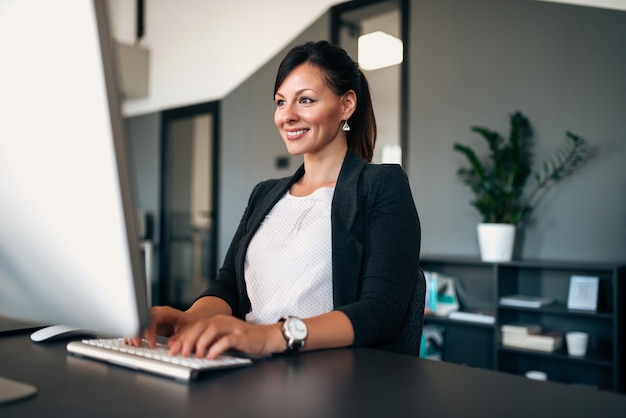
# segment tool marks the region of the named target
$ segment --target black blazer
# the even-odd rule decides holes
[[[367,164],[348,150],[336,184],[331,210],[333,299],[335,309],[344,312],[352,322],[355,335],[354,346],[377,346],[395,339],[401,327],[418,274],[418,270],[421,233],[419,220],[406,174],[399,165],[386,165]],[[218,275],[201,296],[216,296],[225,300],[231,307],[235,316],[243,319],[251,307],[246,291],[244,272],[245,255],[250,241],[265,217],[272,208],[304,173],[304,165],[291,177],[261,182],[255,187]]]

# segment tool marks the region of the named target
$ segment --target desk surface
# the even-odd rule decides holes
[[[304,353],[294,356],[279,356],[258,361],[252,367],[213,372],[202,376],[198,381],[186,384],[126,369],[68,355],[64,343],[36,344],[31,342],[27,334],[0,336],[0,376],[36,385],[39,394],[32,398],[0,406],[0,415],[4,418],[50,416],[77,417],[114,417],[127,416],[168,417],[305,417],[445,417],[587,417],[614,416],[626,410],[626,396],[556,383],[533,381],[522,377],[405,356],[369,349],[343,349]]]

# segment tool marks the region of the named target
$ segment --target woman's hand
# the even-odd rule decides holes
[[[216,297],[209,296],[198,299],[189,309],[183,311],[167,306],[159,306],[151,308],[151,321],[149,326],[145,331],[145,337],[150,347],[154,347],[157,335],[168,337],[180,332],[184,327],[202,318],[208,318],[218,314],[226,314],[230,315],[232,311],[229,305],[222,299]],[[134,337],[125,339],[126,344],[137,346],[141,345],[142,340],[140,335]]]
[[[182,330],[190,321],[189,315],[182,311],[166,306],[158,306],[151,308],[151,321],[149,327],[145,330],[144,335],[147,342],[150,347],[154,347],[156,343],[156,339],[157,335],[168,337]],[[134,346],[140,346],[142,341],[141,336],[124,339],[126,343]]]
[[[168,341],[170,353],[174,355],[179,354],[186,356],[194,355],[198,357],[214,358],[228,350],[235,350],[256,356],[264,356],[285,350],[285,342],[281,332],[280,324],[261,325],[251,324],[229,315],[217,315],[212,317],[195,321],[178,328]]]

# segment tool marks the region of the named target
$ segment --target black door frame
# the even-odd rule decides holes
[[[171,257],[169,246],[171,240],[170,233],[170,221],[167,215],[169,211],[167,181],[171,168],[171,142],[168,137],[170,124],[178,120],[210,113],[213,117],[212,129],[213,127],[211,187],[212,210],[210,216],[212,227],[210,233],[210,239],[211,243],[208,268],[209,274],[217,274],[218,235],[219,215],[218,211],[220,160],[219,156],[221,139],[220,134],[220,102],[213,101],[183,107],[165,110],[161,114],[161,154],[160,191],[160,230],[159,273],[158,295],[156,295],[156,304],[163,305],[173,305],[168,294],[170,276]],[[183,306],[174,306],[183,309],[188,308]]]

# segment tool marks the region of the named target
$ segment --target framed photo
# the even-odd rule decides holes
[[[568,309],[597,311],[597,306],[599,281],[599,277],[583,276],[572,276],[570,280],[568,303],[567,305]]]

